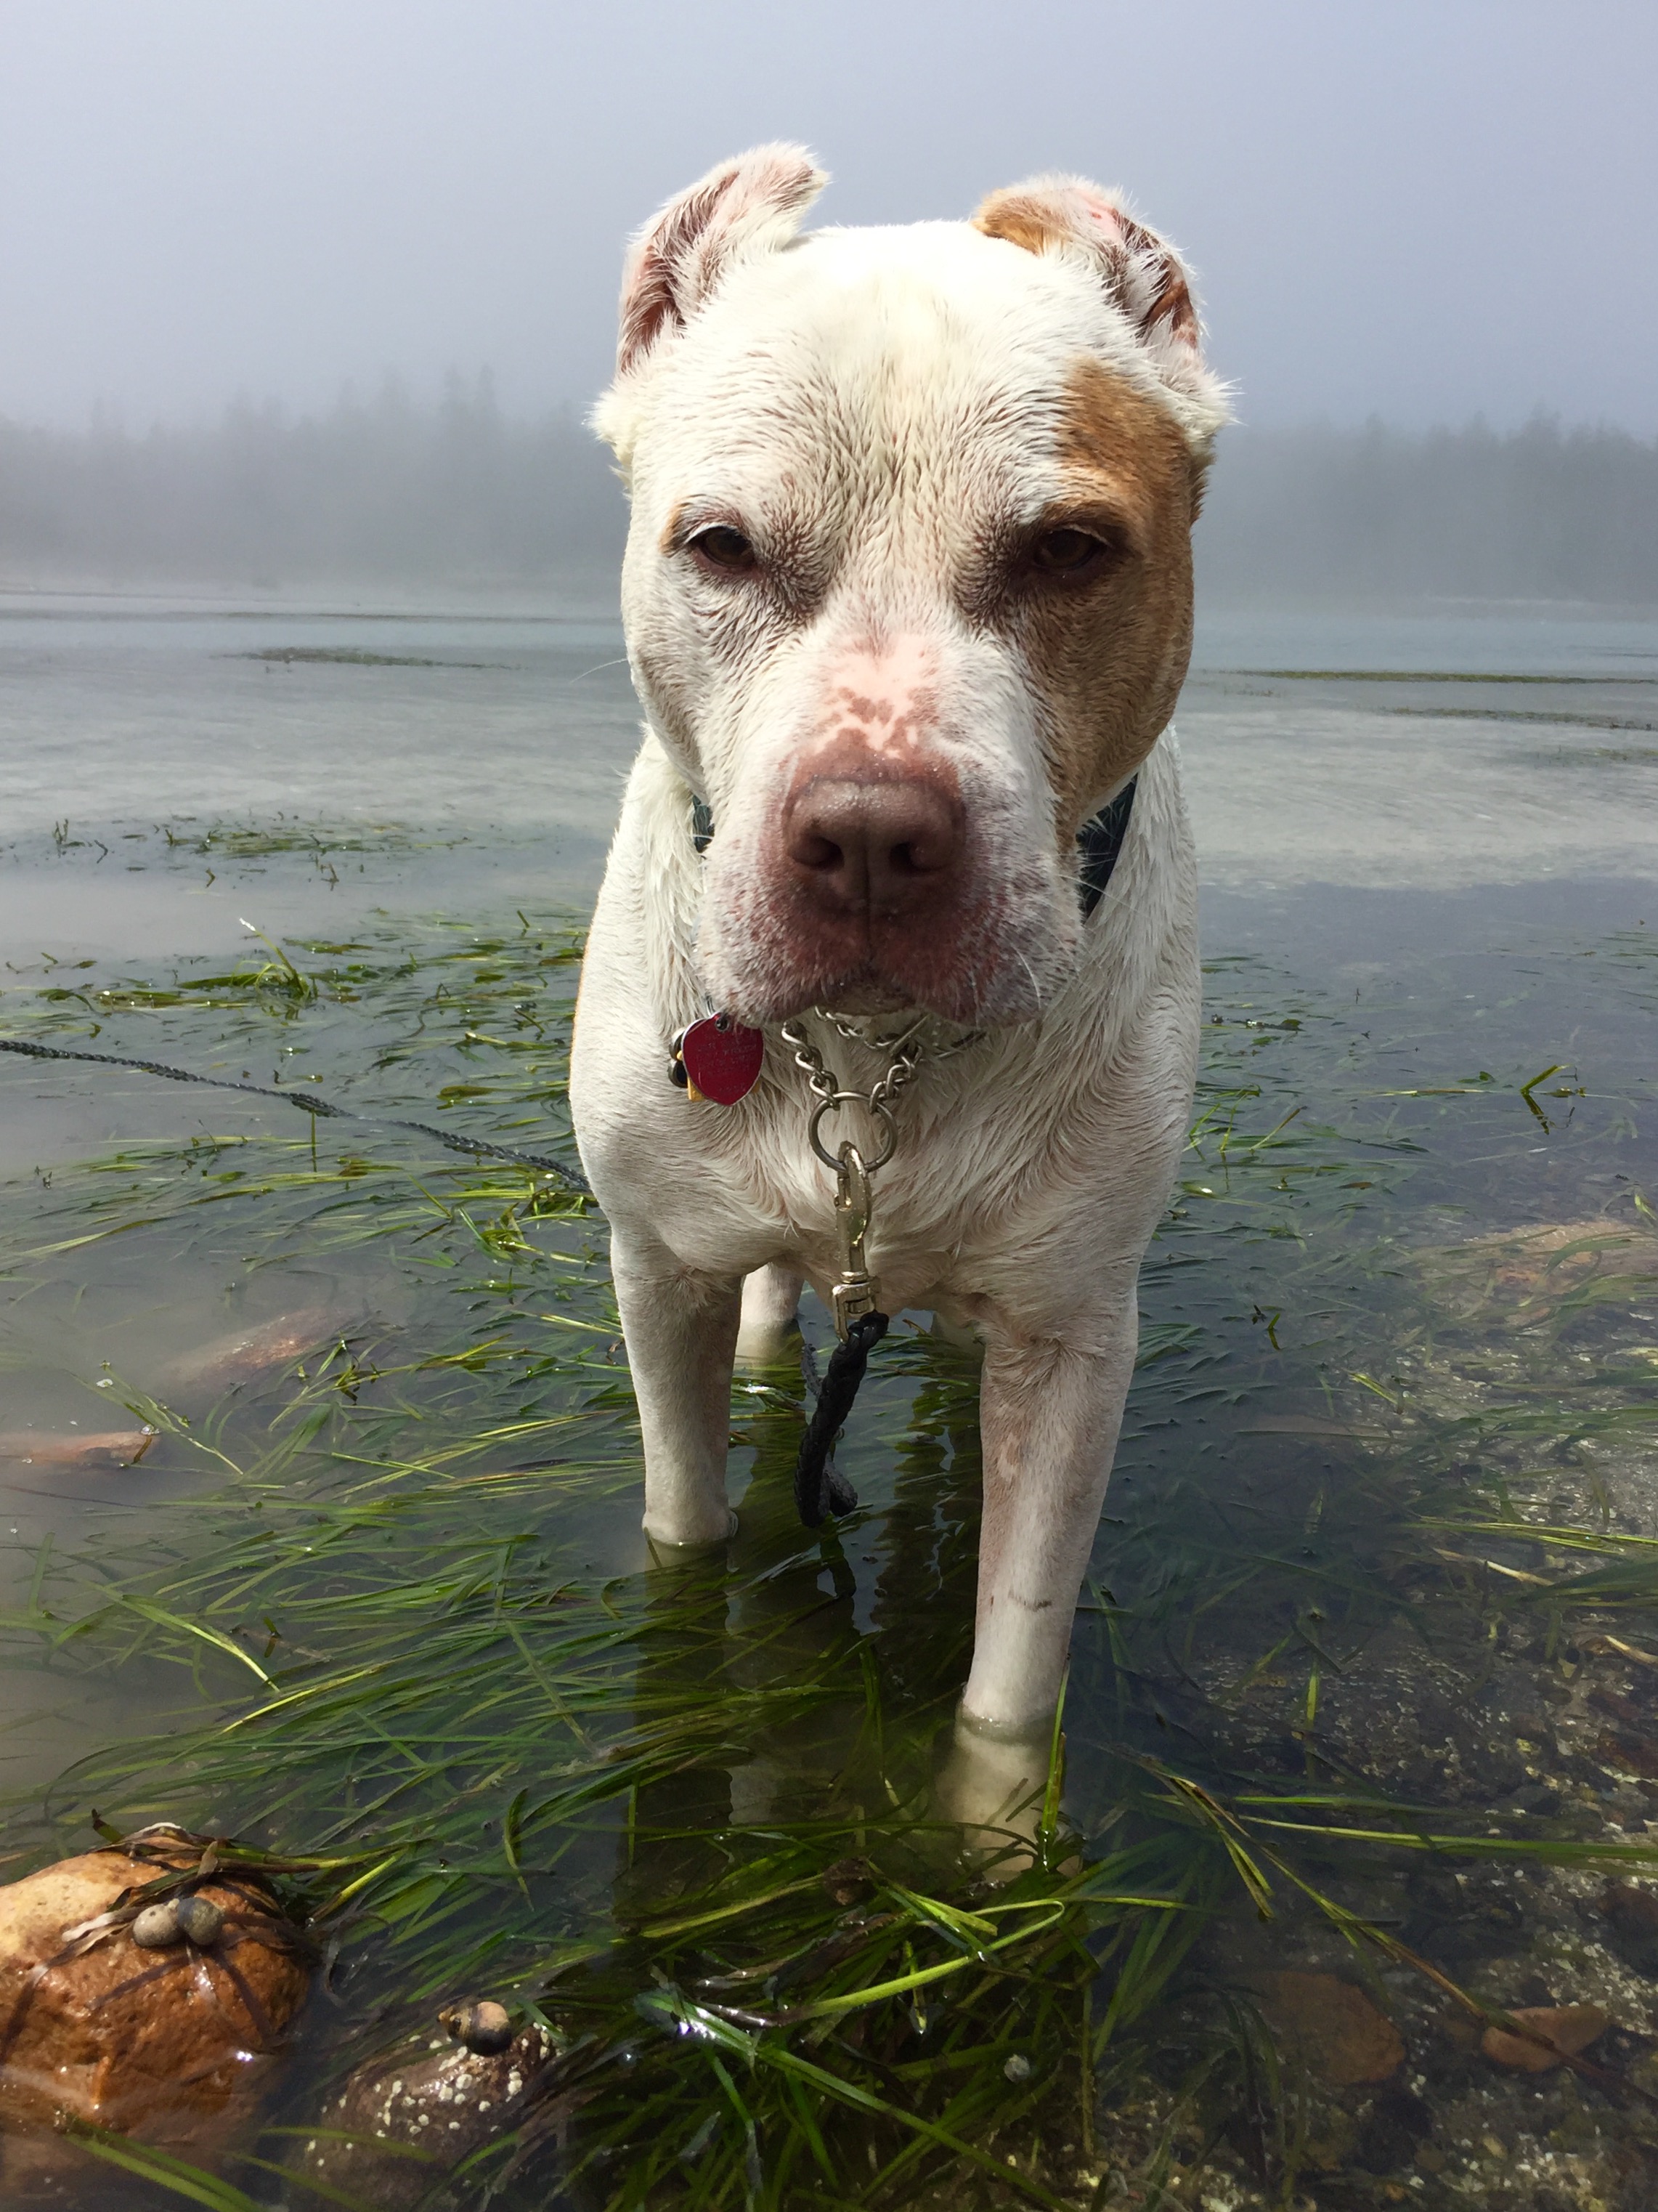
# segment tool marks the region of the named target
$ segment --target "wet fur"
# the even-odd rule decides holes
[[[914,1005],[991,1031],[980,1045],[925,1067],[902,1108],[902,1144],[879,1180],[870,1254],[888,1309],[931,1308],[982,1338],[985,1494],[976,1647],[963,1711],[969,1735],[1033,1742],[1051,1716],[1135,1356],[1137,1273],[1185,1141],[1199,1021],[1195,866],[1169,719],[1190,649],[1190,526],[1224,400],[1198,355],[1196,319],[1179,258],[1098,188],[1046,179],[989,201],[978,222],[792,237],[818,174],[799,149],[769,148],[714,173],[648,225],[634,249],[616,383],[598,412],[633,493],[623,611],[647,727],[592,925],[580,998],[571,1090],[584,1161],[612,1224],[614,1269],[645,1438],[647,1529],[662,1544],[722,1541],[730,1375],[740,1334],[776,1335],[802,1279],[825,1294],[837,1268],[830,1180],[806,1149],[805,1086],[775,1025],[811,1002]],[[779,815],[818,756],[947,779],[971,825],[966,857],[933,932],[870,927],[862,951],[802,908],[779,855]],[[691,1104],[665,1080],[668,1039],[714,1004],[769,1028],[757,1086],[733,1109]],[[1087,510],[1122,554],[1085,600],[1015,589],[1011,551],[1048,517]],[[1132,825],[1105,900],[1084,926],[1076,898],[1076,826],[1138,772]],[[702,573],[688,544],[710,522],[744,529],[765,556],[751,587]],[[821,1028],[825,1060],[864,1088],[883,1063]],[[717,833],[705,859],[690,836],[693,793],[712,806]]]

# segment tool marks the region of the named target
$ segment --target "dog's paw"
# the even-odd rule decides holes
[[[951,1747],[936,1780],[935,1795],[939,1814],[960,1828],[964,1850],[981,1878],[998,1882],[1013,1880],[1036,1862],[1050,1760],[1051,1737],[1011,1738],[983,1729],[963,1715],[957,1715]]]
[[[641,1523],[653,1554],[665,1559],[689,1552],[705,1550],[726,1545],[736,1535],[739,1524],[737,1512],[723,1505],[705,1518],[686,1517],[670,1525],[648,1516]]]

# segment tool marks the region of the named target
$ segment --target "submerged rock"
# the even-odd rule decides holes
[[[360,1313],[340,1305],[318,1304],[213,1340],[175,1359],[167,1370],[166,1381],[173,1391],[216,1393],[237,1384],[254,1381],[337,1340],[347,1328],[361,1318]]]
[[[1308,2066],[1337,2087],[1384,2081],[1397,2071],[1406,2054],[1398,2031],[1359,1989],[1330,1974],[1285,1971],[1266,1977],[1261,1990],[1262,2005],[1274,2030],[1299,2049]]]
[[[1605,1217],[1529,1227],[1419,1252],[1416,1262],[1439,1300],[1462,1318],[1500,1328],[1522,1328],[1547,1321],[1567,1299],[1592,1284],[1658,1278],[1658,1239],[1643,1226]]]
[[[0,1461],[15,1461],[27,1465],[69,1468],[121,1467],[138,1464],[160,1432],[155,1427],[147,1425],[127,1431],[76,1434],[72,1432],[29,1430],[0,1432]]]
[[[1548,2040],[1540,2043],[1494,2027],[1486,2029],[1481,2041],[1481,2051],[1489,2060],[1510,2070],[1533,2074],[1548,2073],[1562,2064],[1566,2057],[1580,2055],[1603,2033],[1610,2023],[1607,2013],[1592,2003],[1560,2007],[1515,2008],[1511,2015],[1515,2021]]]
[[[228,2131],[250,2113],[274,2051],[307,1993],[311,1972],[299,1937],[263,1888],[236,1872],[218,1872],[194,1885],[191,1895],[146,1906],[132,1894],[158,1882],[193,1875],[202,1855],[182,1842],[175,1848],[105,1849],[69,1859],[0,1889],[0,2130],[52,2129],[65,2117],[159,2142],[185,2142]],[[212,1929],[211,1948],[192,1936]]]
[[[558,2055],[548,2031],[533,2026],[513,2033],[504,2008],[489,2001],[452,2008],[441,2017],[449,2033],[412,2039],[389,2055],[364,2062],[330,2098],[303,2154],[302,2172],[386,2212],[402,2212],[422,2203],[446,2172],[519,2120],[529,2096]],[[497,2040],[504,2023],[509,2038]]]

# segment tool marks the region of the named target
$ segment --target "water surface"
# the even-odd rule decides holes
[[[1307,1884],[1493,2004],[1597,2002],[1612,2016],[1606,2063],[1637,2082],[1658,2020],[1639,1955],[1600,1910],[1603,1856],[1658,1834],[1656,1673],[1658,1601],[1640,1547],[1658,1538],[1651,1453],[1658,1316],[1650,1037],[1658,988],[1658,625],[1445,619],[1210,624],[1179,717],[1203,871],[1210,1019],[1194,1143],[1145,1276],[1142,1364],[1075,1640],[1063,1808],[1047,1881],[1136,1850],[1134,1892],[1203,1903],[1205,1934],[1162,1986],[1132,1912],[1100,1922],[1084,2075],[1060,2069],[1042,1970],[957,2001],[898,2002],[880,2043],[841,2038],[834,2063],[932,2119],[1067,2203],[1141,2198],[1162,2155],[1230,2207],[1284,2202],[1285,2174],[1316,2204],[1489,2200],[1511,2165],[1572,2204],[1655,2173],[1631,2107],[1564,2073],[1521,2087],[1456,2041],[1442,1990],[1388,1953],[1375,1984],[1412,2053],[1390,2086],[1314,2083],[1301,2128],[1242,2089],[1223,2026],[1284,1970],[1351,1976],[1352,1954]],[[462,1162],[416,1139],[117,1072],[0,1063],[4,1678],[15,1848],[39,1857],[88,1845],[90,1806],[121,1823],[167,1816],[291,1855],[356,1852],[380,1871],[343,1929],[337,2002],[310,2021],[273,2113],[301,2125],[328,2081],[448,1996],[495,1988],[574,2039],[637,2022],[637,2093],[597,2089],[585,2203],[650,2167],[660,2202],[811,2202],[783,2083],[750,2136],[667,1997],[823,1935],[751,1899],[863,1853],[884,1878],[983,1900],[926,1803],[967,1647],[977,1478],[972,1368],[911,1316],[893,1334],[842,1449],[860,1511],[823,1538],[793,1525],[786,1482],[805,1397],[798,1372],[738,1378],[732,1462],[744,1528],[729,1559],[664,1580],[637,1532],[637,1442],[597,1220],[532,1174]],[[0,611],[2,1030],[328,1094],[543,1151],[568,1147],[562,1060],[580,933],[636,729],[617,630],[604,622],[11,604]],[[902,2122],[867,2120],[870,2161],[830,2098],[821,2202],[935,2202],[907,2189],[991,2187],[981,2165],[918,2166]],[[1446,1860],[1333,1839],[1339,1830],[1542,1843],[1573,1864]],[[650,1929],[726,1881],[749,1885],[726,1953]],[[1278,1917],[1260,1922],[1187,1785],[1246,1825]],[[148,1424],[158,1433],[138,1465],[72,1464],[21,1447]],[[548,2146],[519,2185],[558,2202]]]

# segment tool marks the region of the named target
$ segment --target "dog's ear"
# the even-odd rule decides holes
[[[1201,328],[1188,272],[1175,247],[1131,216],[1119,197],[1084,179],[1051,174],[997,191],[984,200],[973,219],[974,227],[988,237],[1003,240],[1033,253],[1081,259],[1098,278],[1172,392],[1187,404],[1194,417],[1189,428],[1201,438],[1211,438],[1227,416],[1224,389],[1202,360]]]
[[[802,216],[829,180],[803,147],[780,143],[759,147],[718,166],[659,210],[632,240],[623,273],[616,372],[620,379],[638,365],[663,336],[679,330],[715,289],[723,273],[738,257],[779,248],[794,235]]]

